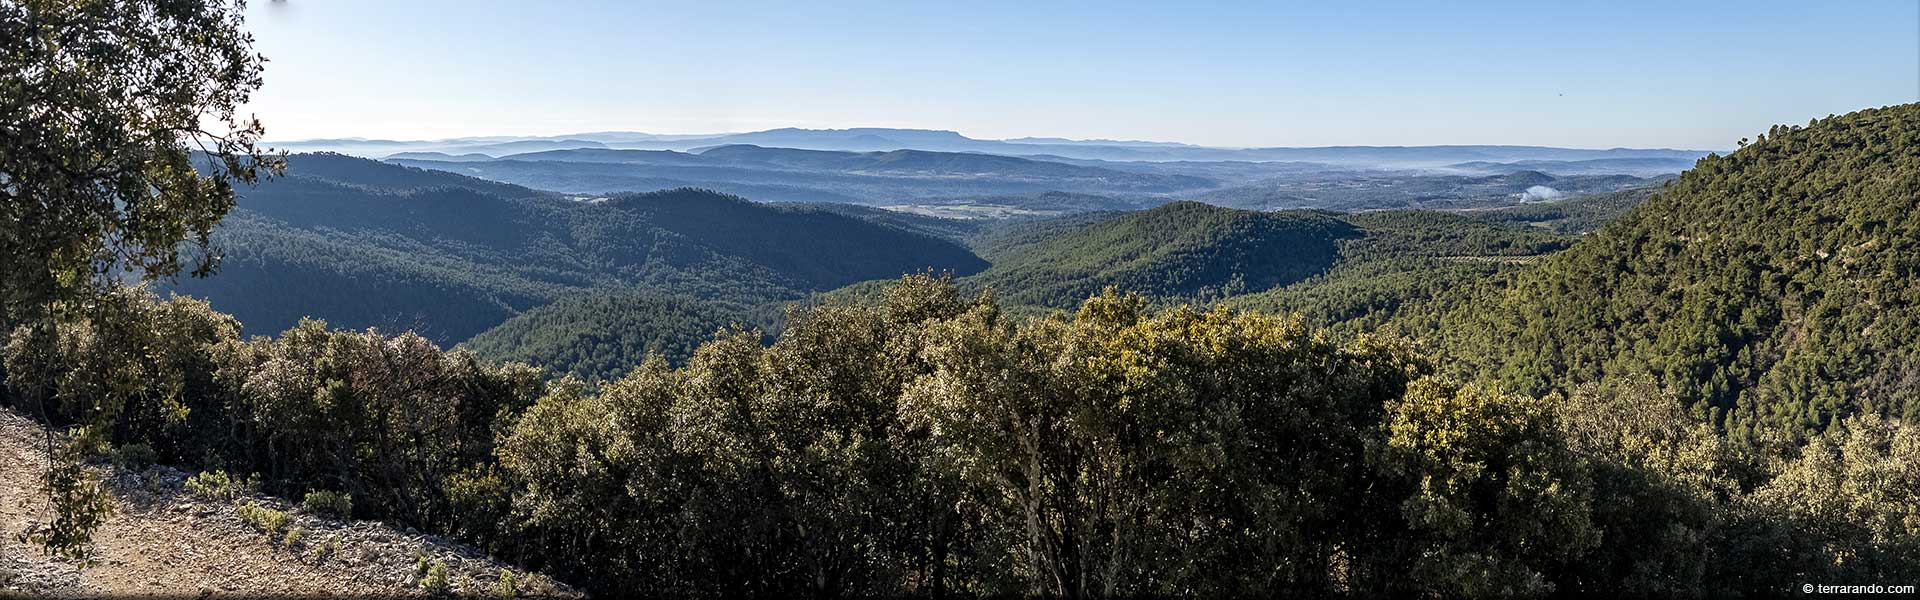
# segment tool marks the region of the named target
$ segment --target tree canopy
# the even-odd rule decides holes
[[[106,2],[36,0],[0,5],[0,105],[0,257],[0,301],[11,315],[97,290],[129,270],[150,277],[172,276],[182,269],[179,244],[191,241],[200,251],[186,264],[195,275],[210,273],[218,261],[208,244],[213,226],[234,206],[233,182],[252,183],[278,166],[274,159],[254,147],[263,127],[237,110],[260,84],[262,60],[241,27],[243,5],[209,0]]]
[[[1867,413],[1910,420],[1920,418],[1920,347],[1912,342],[1920,332],[1920,211],[1913,210],[1920,183],[1920,105],[1908,104],[1817,120],[1806,126],[1778,126],[1728,156],[1710,156],[1651,198],[1561,253],[1464,294],[1436,331],[1443,347],[1467,372],[1481,374],[1533,395],[1643,374],[1676,391],[1693,412],[1741,439],[1754,440],[1771,428],[1804,437],[1848,416]]]
[[[1804,581],[1900,580],[1918,575],[1911,464],[1920,457],[1912,427],[1870,415],[1839,421],[1804,447],[1730,444],[1649,379],[1539,397],[1449,378],[1409,340],[1363,334],[1341,342],[1294,316],[1149,305],[1143,297],[1106,292],[1077,309],[1028,320],[1007,315],[991,295],[970,296],[947,280],[911,275],[873,299],[798,308],[771,344],[753,330],[725,329],[678,367],[659,357],[599,386],[440,350],[419,335],[337,331],[311,320],[272,338],[239,339],[234,321],[191,299],[161,300],[137,289],[110,295],[113,318],[68,322],[53,361],[31,360],[21,337],[6,353],[10,389],[49,387],[61,398],[123,398],[100,442],[150,445],[163,461],[255,475],[267,491],[296,497],[309,491],[351,492],[357,513],[458,537],[598,592],[657,595],[1034,595],[1088,597],[1330,594],[1484,596],[1572,592],[1635,595],[1775,592]],[[56,420],[91,414],[59,402]]]
[[[175,276],[184,268],[197,277],[212,273],[219,261],[210,239],[214,225],[234,207],[234,182],[251,184],[279,169],[278,159],[255,148],[263,129],[258,121],[237,112],[260,83],[262,61],[241,26],[243,4],[212,0],[98,2],[66,0],[33,0],[0,4],[0,324],[31,326],[32,357],[53,355],[61,313],[93,310],[111,304],[96,297],[116,290],[121,278],[131,274],[148,280]],[[82,434],[46,475],[48,494],[58,512],[53,522],[38,525],[28,536],[61,554],[77,555],[108,508],[96,481],[74,462],[86,444],[104,434],[96,429],[125,408],[123,395],[104,392],[97,397],[61,394],[71,406],[94,408],[82,424],[95,429]],[[50,387],[26,387],[44,406]],[[96,387],[125,388],[128,381],[111,380]],[[183,243],[198,250],[183,262]]]

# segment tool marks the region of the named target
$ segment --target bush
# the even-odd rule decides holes
[[[352,494],[347,494],[321,490],[307,493],[302,503],[303,508],[308,512],[343,519],[350,517],[352,513]]]
[[[133,471],[140,471],[152,466],[157,462],[157,455],[150,445],[136,443],[134,444],[127,444],[114,449],[112,457],[114,464],[122,470]]]
[[[337,538],[331,538],[324,544],[322,544],[315,548],[313,556],[316,562],[324,562],[335,556],[339,553],[340,547],[339,542]]]
[[[264,507],[253,502],[249,502],[237,509],[238,514],[244,523],[266,534],[270,537],[277,535],[284,529],[290,520],[290,516],[287,512]]]
[[[426,563],[425,573],[421,580],[421,587],[430,594],[445,594],[449,588],[448,574],[446,565],[441,560],[433,560]]]
[[[232,498],[232,481],[223,469],[209,472],[202,472],[188,478],[185,483],[185,489],[195,497],[205,500],[224,500]]]
[[[515,597],[517,593],[517,579],[514,573],[508,569],[502,569],[498,579],[493,588],[493,593],[496,598],[505,599],[509,599]]]
[[[254,486],[251,481],[231,478],[223,469],[209,472],[203,472],[189,478],[185,483],[186,490],[195,497],[210,501],[229,501],[251,492]]]
[[[297,548],[301,546],[305,540],[306,536],[306,530],[301,527],[295,527],[287,531],[281,542],[281,546],[291,549]]]

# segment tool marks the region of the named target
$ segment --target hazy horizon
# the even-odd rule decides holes
[[[1547,147],[1580,150],[1599,150],[1622,149],[1649,150],[1731,151],[1733,144],[1716,147],[1676,147],[1630,146],[1588,147],[1541,144],[1473,143],[1396,144],[1332,144],[1309,146],[1258,145],[1254,146],[1216,146],[1171,139],[1152,139],[1073,138],[1035,134],[1001,138],[970,135],[966,132],[942,128],[896,128],[857,126],[818,128],[794,127],[771,127],[763,129],[704,133],[691,133],[656,131],[614,130],[577,131],[538,135],[514,135],[490,133],[478,133],[429,138],[401,138],[358,135],[324,136],[300,138],[269,138],[267,144],[302,143],[333,140],[416,142],[440,142],[486,140],[528,140],[532,139],[561,140],[598,135],[629,134],[663,136],[692,140],[787,129],[819,131],[839,131],[869,129],[904,129],[951,132],[975,140],[1043,144],[1053,140],[1063,140],[1076,143],[1145,144],[1180,144],[1194,147],[1224,149],[1374,147],[1515,146]]]
[[[1867,0],[1833,7],[1802,2],[1745,2],[1720,4],[1620,3],[1572,6],[1500,2],[1458,8],[1408,2],[1366,6],[1156,4],[1124,2],[1089,8],[989,2],[961,6],[858,2],[827,5],[578,3],[559,8],[507,2],[284,1],[253,3],[247,25],[268,62],[266,83],[246,108],[261,117],[271,140],[327,138],[436,139],[481,135],[540,136],[590,131],[707,132],[878,127],[956,130],[978,139],[1039,137],[1175,141],[1214,147],[1410,146],[1502,144],[1584,148],[1727,148],[1772,126],[1920,99],[1920,4],[1897,0]]]

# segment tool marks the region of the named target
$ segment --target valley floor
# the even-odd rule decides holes
[[[139,473],[115,473],[111,467],[101,467],[116,496],[116,513],[94,534],[95,564],[82,568],[74,562],[42,555],[37,548],[13,537],[34,521],[45,521],[50,514],[38,478],[47,464],[45,429],[25,417],[0,408],[0,533],[0,595],[83,597],[134,595],[207,596],[422,595],[415,562],[421,554],[445,562],[454,593],[491,594],[504,565],[472,550],[430,536],[402,531],[371,521],[344,522],[299,513],[288,527],[305,527],[307,542],[292,550],[241,522],[232,502],[201,501],[182,491],[186,473],[167,467],[153,467]],[[545,578],[517,571],[521,595],[575,595]],[[249,500],[287,510],[285,502],[258,495]],[[323,555],[330,541],[339,549],[330,556]]]

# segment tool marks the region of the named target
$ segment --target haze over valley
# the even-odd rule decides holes
[[[1094,210],[1129,210],[1186,198],[1238,208],[1368,210],[1400,208],[1484,208],[1651,185],[1685,169],[1709,151],[1621,148],[1594,150],[1522,146],[1469,146],[1273,148],[1214,148],[1170,142],[1083,141],[1052,138],[977,140],[949,131],[865,128],[838,130],[783,129],[728,135],[660,135],[640,133],[595,133],[534,138],[484,137],[426,141],[342,139],[293,141],[272,144],[290,151],[335,152],[571,194],[588,195],[694,187],[741,195],[765,202],[826,202],[860,204],[935,216],[970,218],[1053,215]]]
[[[913,3],[0,0],[0,518],[0,597],[64,597],[1308,598],[1759,597],[1914,593],[1920,572],[1920,37],[1912,1],[1702,3]]]

